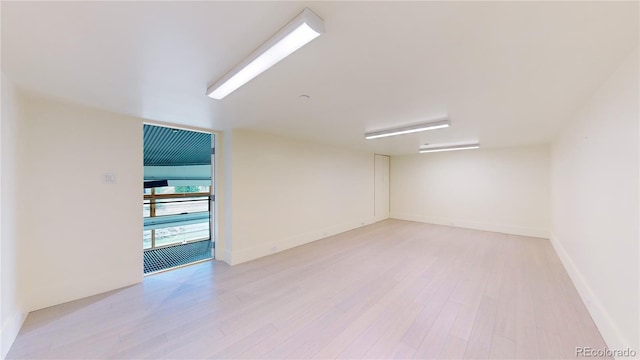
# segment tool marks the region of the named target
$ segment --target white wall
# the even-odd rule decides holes
[[[10,80],[2,73],[1,82],[1,92],[0,155],[0,256],[0,326],[0,358],[4,359],[20,328],[27,314],[25,299],[20,292],[19,287],[21,276],[18,267],[22,255],[18,238],[17,218],[18,206],[20,200],[18,186],[19,158],[20,126],[22,115],[20,109],[19,96]]]
[[[547,238],[549,233],[549,209],[550,205],[549,170],[549,150],[547,145],[511,148],[487,149],[395,156],[391,158],[391,218],[463,227],[467,228]]]
[[[232,248],[228,250],[229,262],[233,264],[243,262],[361,226],[373,222],[374,202],[374,154],[356,151],[305,141],[241,130],[233,130],[231,146],[232,187],[231,191],[232,217]]]
[[[233,187],[232,178],[233,171],[232,166],[232,153],[233,135],[231,130],[226,130],[216,137],[216,158],[214,162],[215,169],[214,170],[217,183],[214,182],[216,199],[215,204],[218,225],[215,229],[217,233],[215,240],[215,258],[226,262],[232,265],[233,244],[232,240],[233,236],[232,207],[232,191]]]
[[[27,207],[18,224],[25,230],[21,240],[29,249],[28,261],[23,261],[27,277],[25,289],[29,302],[29,311],[123,287],[142,280],[142,253],[141,240],[142,230],[141,199],[143,175],[142,170],[142,120],[79,106],[31,97],[24,99],[27,128],[26,154],[22,165],[26,172],[21,182]],[[103,184],[101,176],[106,173],[116,174],[117,184]]]
[[[390,157],[388,156],[376,154],[374,164],[374,199],[375,203],[374,210],[374,217],[375,221],[380,221],[389,218],[390,212],[390,194],[389,190],[390,180]]]
[[[552,147],[552,243],[563,262],[609,347],[620,349],[630,347],[640,352],[639,310],[639,189],[639,124],[638,51],[636,50],[602,86],[555,140]]]

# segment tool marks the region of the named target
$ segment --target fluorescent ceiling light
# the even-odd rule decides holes
[[[307,8],[264,43],[243,61],[207,89],[207,95],[212,98],[217,99],[222,99],[266,70],[297,50],[317,37],[324,32],[324,20]]]
[[[442,120],[440,121],[430,122],[406,127],[396,128],[373,132],[365,133],[365,139],[374,139],[383,137],[399,135],[418,132],[437,129],[449,127],[451,122],[448,120]]]
[[[479,148],[479,143],[474,143],[472,144],[456,145],[435,147],[421,148],[419,149],[419,153],[441,152],[446,151],[453,151],[460,150],[475,149]]]

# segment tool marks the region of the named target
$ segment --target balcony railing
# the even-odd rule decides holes
[[[158,194],[152,189],[151,194],[145,194],[143,201],[144,228],[143,247],[146,250],[190,242],[198,241],[210,238],[210,203],[211,196],[208,192],[169,194]]]

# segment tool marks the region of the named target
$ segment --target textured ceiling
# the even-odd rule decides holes
[[[144,166],[174,166],[197,165],[211,165],[211,134],[197,132],[150,125],[144,125]]]

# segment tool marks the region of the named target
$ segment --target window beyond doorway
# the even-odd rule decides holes
[[[210,211],[210,186],[168,186],[156,188],[145,189],[143,204],[143,215],[147,224],[164,224],[165,226],[148,226],[144,232],[143,243],[143,248],[148,249],[189,242],[210,239],[209,217]],[[160,221],[151,221],[156,217],[160,217]],[[176,226],[166,226],[170,223]]]
[[[145,274],[183,265],[212,257],[213,241],[211,225],[211,216],[213,208],[212,164],[213,134],[148,125],[144,125],[144,173],[143,210],[144,226],[143,235],[144,269]]]

